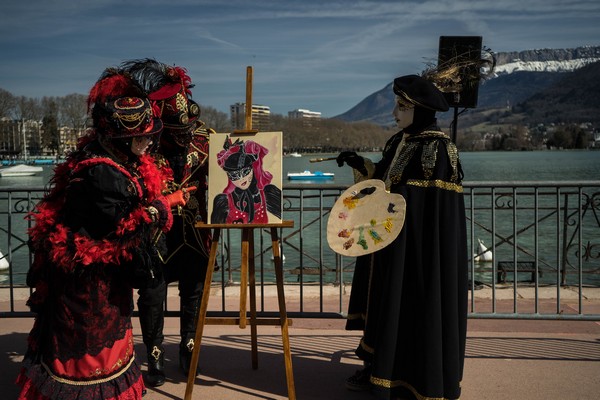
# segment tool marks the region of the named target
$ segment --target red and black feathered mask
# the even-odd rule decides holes
[[[150,99],[159,108],[159,115],[163,123],[165,132],[173,136],[175,140],[181,144],[189,143],[192,138],[192,132],[200,115],[200,106],[191,99],[191,79],[184,68],[176,66],[170,66],[152,59],[125,61],[121,67],[130,74],[135,81],[144,89]]]

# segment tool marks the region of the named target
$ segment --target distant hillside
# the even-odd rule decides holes
[[[484,118],[485,109],[513,107],[528,100],[529,108],[518,108],[518,110],[530,110],[526,115],[537,121],[544,115],[560,115],[568,111],[550,107],[552,102],[557,103],[558,99],[551,100],[552,94],[557,94],[555,85],[568,88],[574,93],[589,91],[595,81],[600,81],[600,76],[592,65],[598,65],[600,58],[600,46],[571,49],[548,49],[501,53],[497,53],[497,76],[480,84],[477,108],[468,109],[469,119],[460,123],[465,127],[464,122],[479,121]],[[394,95],[391,84],[370,95],[348,111],[333,118],[348,122],[367,121],[383,126],[390,126],[394,123],[391,114],[394,104]],[[573,113],[575,105],[567,107],[571,118],[583,118],[582,121],[591,121],[591,114],[597,115],[600,103],[594,101],[593,96],[584,95],[592,102],[577,113]],[[542,101],[537,95],[547,91],[551,94]],[[560,101],[570,101],[567,96],[562,96]],[[441,119],[452,119],[446,115],[440,115]],[[531,103],[533,97],[540,100],[536,103]],[[546,107],[554,111],[543,112]],[[478,118],[475,114],[483,114]],[[591,112],[595,107],[596,113]],[[534,114],[533,108],[537,108]]]
[[[596,62],[571,73],[561,75],[561,79],[551,85],[529,97],[514,108],[515,112],[527,115],[527,119],[533,123],[551,122],[556,123],[568,123],[587,122],[600,123],[600,62]]]
[[[370,122],[384,126],[393,125],[393,120],[391,113],[394,106],[394,95],[392,89],[392,83],[389,83],[386,87],[370,95],[348,111],[332,118],[337,119],[347,122],[357,122],[361,121]]]

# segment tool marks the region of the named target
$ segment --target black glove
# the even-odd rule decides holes
[[[368,175],[368,172],[364,164],[364,159],[355,152],[349,151],[343,151],[337,156],[336,161],[339,167],[342,167],[345,163],[349,166],[359,171],[363,175]]]

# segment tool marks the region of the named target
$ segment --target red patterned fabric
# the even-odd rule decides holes
[[[105,156],[89,156],[89,152],[80,151],[55,168],[53,187],[30,216],[35,224],[29,231],[34,257],[32,268],[28,274],[28,284],[35,289],[27,303],[37,315],[28,340],[28,351],[17,383],[22,387],[19,400],[57,399],[64,400],[110,399],[121,400],[140,399],[144,388],[140,368],[135,358],[131,319],[133,308],[133,292],[130,276],[133,267],[142,262],[148,262],[147,250],[157,229],[167,231],[172,223],[172,213],[166,212],[170,219],[162,226],[156,226],[147,210],[150,204],[164,203],[163,191],[172,174],[168,168],[158,169],[152,156],[143,156],[134,164],[120,164]],[[98,209],[106,209],[109,217],[114,214],[115,223],[109,233],[98,239],[87,234],[95,226],[93,214],[84,224],[68,215],[87,209],[86,204],[96,201]],[[90,176],[111,188],[114,182],[114,192],[103,198],[95,198],[83,183]],[[67,207],[69,201],[77,201],[83,192],[83,197],[75,210]],[[105,219],[105,215],[95,217]]]

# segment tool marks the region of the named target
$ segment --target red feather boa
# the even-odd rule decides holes
[[[58,215],[64,204],[64,191],[69,180],[70,175],[90,166],[100,164],[107,164],[117,169],[135,183],[137,191],[137,195],[141,198],[143,192],[138,181],[122,166],[110,159],[101,157],[88,159],[80,162],[70,160],[56,167],[53,180],[55,184],[48,197],[52,200],[42,202],[38,207],[36,212],[29,214],[36,224],[28,230],[34,249],[44,251],[55,265],[66,271],[72,271],[76,265],[88,265],[97,263],[118,265],[122,262],[126,262],[132,260],[132,254],[131,250],[139,246],[141,242],[139,235],[131,235],[141,224],[148,224],[152,222],[145,207],[156,200],[168,205],[162,193],[166,188],[166,181],[172,178],[172,171],[167,168],[157,168],[152,157],[145,155],[140,158],[140,166],[138,170],[147,189],[148,197],[145,202],[136,208],[125,218],[120,221],[115,230],[116,238],[111,240],[107,239],[96,240],[76,232],[70,235],[69,228],[58,222]],[[169,211],[166,225],[162,227],[163,231],[168,231],[172,224],[172,216]],[[128,240],[123,240],[126,235],[130,235]],[[69,237],[73,239],[69,244]]]

